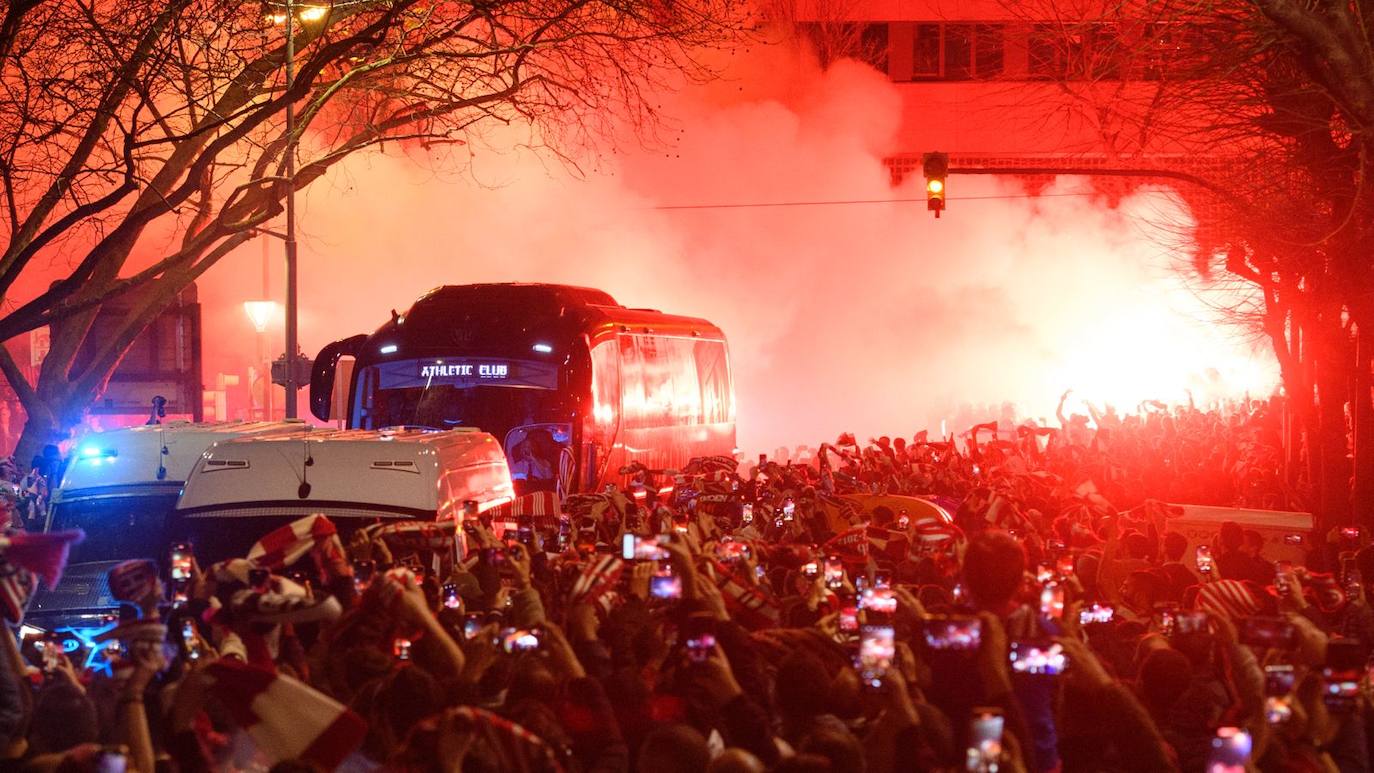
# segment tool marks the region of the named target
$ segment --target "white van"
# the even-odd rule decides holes
[[[1222,525],[1225,521],[1234,521],[1243,529],[1257,531],[1265,540],[1261,554],[1268,561],[1288,560],[1298,564],[1303,563],[1312,547],[1314,520],[1312,514],[1301,512],[1276,511],[1195,505],[1167,505],[1176,515],[1171,514],[1167,522],[1167,530],[1181,532],[1188,540],[1188,551],[1185,555],[1185,562],[1192,562],[1197,545],[1213,545]]]
[[[311,513],[323,513],[345,532],[374,519],[461,520],[464,501],[475,500],[482,511],[513,499],[513,486],[503,450],[496,438],[472,428],[439,431],[407,429],[385,430],[321,430],[281,436],[244,438],[218,444],[205,453],[191,472],[176,508],[177,533],[193,543],[196,555],[203,562],[243,556],[256,540],[276,527]]]
[[[115,562],[137,558],[164,559],[169,543],[166,532],[166,520],[174,511],[178,494],[199,457],[213,444],[235,438],[299,433],[309,428],[300,420],[269,422],[236,421],[209,423],[171,422],[166,424],[117,429],[89,435],[79,442],[69,458],[60,484],[53,494],[46,524],[47,530],[83,529],[87,538],[74,547],[60,587],[40,590],[31,604],[28,618],[38,623],[47,618],[97,617],[116,608],[105,584],[105,573]]]

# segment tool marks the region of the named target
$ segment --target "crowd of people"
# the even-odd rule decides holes
[[[127,605],[119,623],[96,639],[111,667],[96,673],[47,639],[6,637],[0,685],[0,730],[9,764],[21,770],[277,770],[744,772],[748,771],[1369,770],[1370,656],[1374,623],[1361,578],[1374,578],[1374,548],[1358,528],[1304,536],[1305,562],[1270,562],[1263,535],[1228,521],[1200,546],[1170,527],[1174,502],[1272,506],[1286,497],[1276,416],[1262,402],[1227,416],[1190,407],[1152,409],[1134,416],[1063,417],[1060,429],[979,425],[960,438],[838,438],[806,465],[705,457],[675,472],[628,467],[625,488],[564,498],[538,493],[449,523],[385,522],[365,526],[313,515],[264,535],[246,557],[200,568],[189,545],[111,569],[110,590]],[[1,581],[54,574],[52,555],[73,536],[8,533]]]

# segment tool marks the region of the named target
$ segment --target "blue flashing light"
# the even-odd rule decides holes
[[[551,345],[544,343],[537,343],[532,346],[533,351],[546,354],[550,353],[554,350]]]
[[[93,460],[98,461],[102,459],[112,459],[117,457],[117,450],[110,448],[103,449],[97,446],[91,445],[81,447],[79,452],[79,456],[84,459]]]
[[[379,350],[381,354],[390,354],[394,353],[398,350],[398,346],[395,344],[387,344],[382,346],[381,346]]]

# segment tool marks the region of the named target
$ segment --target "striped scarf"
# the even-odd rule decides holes
[[[322,514],[316,513],[294,521],[267,534],[250,548],[247,558],[259,567],[273,569],[290,566],[317,546],[337,534],[337,528]]]
[[[447,552],[452,551],[455,545],[457,530],[457,522],[452,520],[440,521],[422,521],[411,520],[371,525],[364,531],[370,539],[379,539],[384,541],[391,550]]]
[[[752,584],[739,580],[730,567],[713,558],[709,560],[714,570],[715,580],[725,602],[727,610],[734,619],[746,628],[757,629],[776,627],[781,619],[781,609],[776,600]]]
[[[568,602],[570,606],[582,603],[590,604],[608,614],[615,601],[617,586],[626,567],[625,562],[617,556],[597,554],[596,560],[587,563],[573,584],[569,596]]]

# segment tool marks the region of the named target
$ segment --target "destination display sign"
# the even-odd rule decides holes
[[[556,389],[558,385],[558,366],[550,363],[490,358],[461,357],[457,358],[430,358],[389,362],[377,365],[380,389],[421,388],[438,385],[465,388],[477,386],[498,386],[549,389]]]

